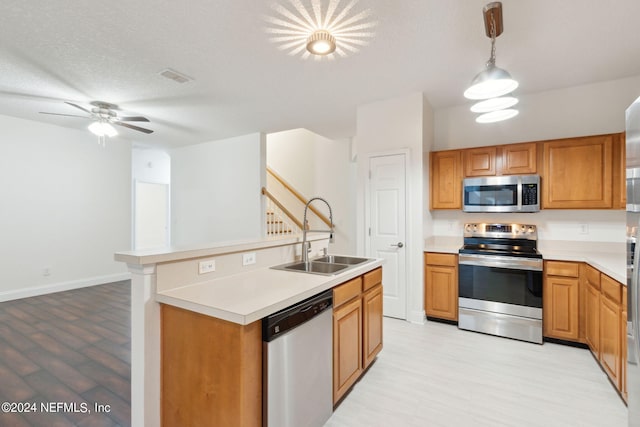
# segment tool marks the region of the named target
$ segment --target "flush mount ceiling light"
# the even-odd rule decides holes
[[[476,100],[487,100],[478,103],[471,107],[471,111],[476,112],[488,113],[475,119],[480,123],[488,123],[507,119],[517,115],[517,110],[510,109],[508,114],[500,114],[496,112],[517,104],[518,100],[512,96],[502,96],[510,93],[518,87],[518,83],[506,70],[499,68],[495,65],[495,39],[503,32],[502,11],[502,2],[493,2],[486,5],[483,9],[484,22],[486,35],[491,39],[491,53],[484,70],[475,76],[470,87],[464,93],[465,98]]]
[[[325,1],[327,7],[323,7],[323,0],[312,0],[305,6],[302,0],[288,0],[288,5],[273,4],[272,8],[276,12],[276,16],[268,16],[264,19],[271,25],[264,30],[272,36],[269,40],[278,45],[278,48],[293,56],[298,55],[305,59],[311,57],[318,59],[324,58],[333,59],[337,56],[344,57],[359,51],[360,47],[367,45],[369,40],[376,34],[371,30],[378,24],[370,20],[371,14],[369,9],[356,13],[351,13],[359,0],[352,0],[340,7],[341,0],[331,0]]]

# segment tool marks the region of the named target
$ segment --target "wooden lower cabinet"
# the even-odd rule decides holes
[[[334,403],[338,401],[350,388],[355,383],[362,373],[362,300],[359,298],[354,298],[351,302],[334,309],[333,318],[334,363],[333,374],[333,395]]]
[[[382,349],[383,343],[383,332],[382,327],[383,315],[382,269],[379,268],[349,281],[334,288],[333,337],[334,342],[333,357],[333,400],[334,404],[339,402],[361,376]]]
[[[262,335],[261,320],[247,325],[241,325],[168,305],[161,304],[161,311],[161,420],[162,426],[226,426],[257,427],[262,424]]]
[[[607,276],[602,274],[601,281],[601,292],[602,290],[600,309],[600,362],[603,368],[610,378],[612,382],[620,388],[622,384],[621,379],[622,360],[621,325],[622,308],[621,310],[622,294],[620,284]]]
[[[383,331],[382,322],[383,318],[382,314],[383,300],[382,286],[381,283],[369,290],[364,294],[362,299],[363,305],[363,368],[366,369],[373,361],[382,348],[383,338],[382,340]]]
[[[545,270],[543,288],[543,336],[552,338],[575,341],[579,340],[579,263],[554,261],[545,261],[544,266]]]
[[[589,282],[585,290],[585,339],[588,346],[596,358],[600,358],[600,346],[599,342],[600,332],[600,299],[599,280],[597,288]]]
[[[453,254],[435,253],[429,252],[425,254],[425,265],[424,304],[426,316],[447,320],[458,321],[458,276],[457,255]]]

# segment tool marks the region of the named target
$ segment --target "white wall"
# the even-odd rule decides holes
[[[462,237],[464,223],[484,222],[495,223],[505,222],[510,223],[521,223],[538,225],[538,239],[548,241],[566,240],[575,241],[610,242],[620,243],[625,241],[625,212],[621,210],[554,210],[549,209],[534,213],[507,213],[499,214],[465,213],[461,211],[432,211],[433,223],[433,235]],[[586,224],[588,232],[584,235],[581,231],[580,224]]]
[[[262,205],[261,189],[265,181],[265,136],[257,133],[249,135],[194,145],[171,150],[171,224],[172,244],[180,246],[216,242],[234,241],[261,238],[265,224]]]
[[[131,207],[131,144],[119,138],[108,140],[104,148],[97,143],[97,138],[87,131],[82,131],[4,116],[0,116],[2,135],[0,142],[0,214],[1,234],[0,257],[2,261],[0,272],[0,301],[46,293],[128,278],[126,266],[113,260],[113,253],[130,249]],[[49,275],[44,275],[45,269],[49,269]]]
[[[519,114],[516,118],[503,122],[482,125],[475,123],[475,115],[468,110],[468,105],[436,111],[434,151],[440,150],[481,146],[620,132],[625,130],[625,110],[640,94],[640,76],[562,89],[535,94],[520,96]],[[428,198],[425,198],[425,216],[432,215],[432,228],[424,227],[425,238],[434,235],[461,235],[463,223],[484,220],[496,222],[504,221],[529,222],[539,226],[539,238],[547,240],[605,241],[624,242],[624,212],[599,210],[578,211],[568,210],[545,210],[538,213],[514,215],[499,214],[489,215],[466,214],[459,211],[428,211]],[[590,234],[580,234],[578,224],[588,224]],[[428,164],[427,156],[424,164]]]
[[[423,241],[421,237],[423,233],[423,145],[430,145],[431,124],[432,108],[420,92],[405,96],[360,106],[357,111],[357,135],[354,141],[358,160],[358,195],[357,199],[358,221],[358,246],[361,253],[365,251],[365,228],[364,199],[365,187],[368,177],[368,155],[392,150],[407,149],[409,153],[409,176],[407,188],[407,236],[406,249],[409,277],[407,285],[407,315],[409,321],[420,322],[424,321],[423,296]]]
[[[132,172],[134,180],[151,183],[162,184],[170,184],[171,168],[171,159],[168,153],[163,150],[148,148],[134,147],[132,151]]]
[[[471,104],[435,111],[435,137],[434,150],[440,150],[512,143],[599,134],[620,132],[625,129],[625,110],[640,94],[640,76],[629,78],[561,89],[529,95],[519,95],[519,115],[509,120],[492,124],[479,124],[474,121],[477,115],[468,111]]]
[[[349,254],[356,254],[356,206],[355,202],[356,180],[356,163],[351,161],[351,145],[349,140],[331,140],[304,129],[295,129],[267,135],[267,165],[273,169],[303,195],[307,198],[317,196],[325,198],[331,205],[336,233],[334,242],[329,245],[330,253]],[[326,207],[320,202],[314,202],[314,206],[322,213],[327,213]]]

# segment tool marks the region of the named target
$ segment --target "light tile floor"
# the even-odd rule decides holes
[[[377,360],[337,409],[324,427],[456,426],[502,426],[535,427],[568,426],[621,427],[627,425],[627,408],[588,350],[548,343],[539,345],[460,330],[455,326],[434,322],[417,325],[394,319],[384,318],[384,348]]]

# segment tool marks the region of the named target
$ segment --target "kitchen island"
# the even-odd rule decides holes
[[[232,425],[261,425],[262,385],[262,354],[261,319],[288,306],[376,269],[382,264],[382,260],[373,259],[331,276],[276,270],[270,267],[295,260],[300,240],[296,238],[281,238],[206,247],[117,253],[116,260],[126,262],[132,274],[132,425],[169,425],[178,419],[182,425],[222,425],[233,420]],[[313,253],[319,254],[328,244],[328,235],[320,233],[310,238]],[[246,263],[246,258],[253,259],[254,263]]]

